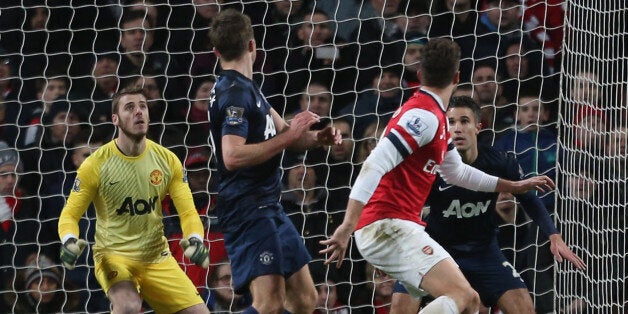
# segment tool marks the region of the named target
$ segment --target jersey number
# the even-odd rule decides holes
[[[503,266],[511,269],[512,271],[512,275],[514,278],[518,278],[522,281],[523,281],[520,277],[520,276],[513,266],[508,262],[506,261],[505,260],[502,264]]]
[[[276,134],[276,129],[271,115],[269,114],[267,115],[266,116],[266,127],[264,132],[265,140],[267,140],[275,136]]]

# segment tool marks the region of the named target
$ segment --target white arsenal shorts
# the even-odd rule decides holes
[[[417,299],[428,294],[419,288],[424,275],[441,260],[451,257],[448,252],[426,233],[423,226],[411,221],[399,219],[382,219],[355,231],[355,238],[358,249],[367,262],[401,282],[411,295]]]

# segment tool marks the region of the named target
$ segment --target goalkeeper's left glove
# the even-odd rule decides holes
[[[209,264],[209,252],[208,248],[204,245],[202,241],[195,237],[191,237],[188,239],[181,239],[180,244],[184,251],[184,255],[188,258],[195,264],[204,268],[208,268]]]

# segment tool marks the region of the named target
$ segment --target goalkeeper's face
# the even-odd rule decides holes
[[[130,138],[136,139],[140,139],[146,136],[148,130],[149,120],[148,104],[146,98],[141,94],[128,94],[130,95],[125,95],[120,98],[117,112],[113,116],[113,122],[119,129],[121,133]]]

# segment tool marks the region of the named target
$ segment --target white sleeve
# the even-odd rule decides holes
[[[443,162],[438,169],[440,175],[447,183],[463,187],[472,190],[486,192],[494,192],[499,178],[488,174],[464,163],[455,148],[447,151]]]
[[[423,146],[431,142],[439,127],[439,122],[436,116],[432,112],[421,109],[410,109],[401,116],[397,124],[392,126],[390,132],[382,139],[371,153],[364,163],[350,194],[350,198],[365,204],[370,198],[374,192],[383,176],[402,162],[404,158],[415,151],[418,147]]]
[[[349,197],[364,204],[368,201],[374,192],[383,176],[403,161],[403,156],[397,149],[389,139],[388,137],[383,137],[364,162]]]

